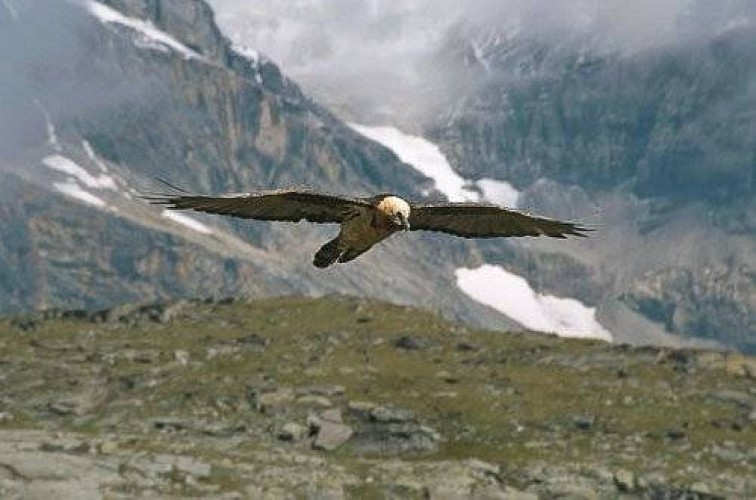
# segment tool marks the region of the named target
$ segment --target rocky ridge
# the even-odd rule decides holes
[[[557,217],[567,215],[597,225],[596,238],[578,252],[552,245],[525,245],[531,255],[518,256],[518,244],[485,245],[484,254],[521,274],[532,272],[544,291],[576,297],[595,305],[609,328],[620,322],[613,311],[632,310],[659,330],[699,339],[714,339],[747,352],[754,352],[756,297],[756,189],[753,164],[753,110],[756,105],[750,90],[756,74],[756,40],[750,27],[733,28],[707,38],[640,51],[621,51],[597,34],[583,33],[552,39],[498,31],[496,26],[458,26],[451,30],[434,63],[442,74],[448,66],[459,68],[456,80],[448,81],[447,98],[435,107],[435,116],[425,117],[420,128],[442,149],[456,170],[468,178],[503,178],[522,191],[521,207]],[[565,267],[583,276],[583,280],[564,280]]]
[[[626,346],[532,334],[511,334],[470,330],[419,310],[347,297],[319,299],[289,298],[262,300],[183,301],[151,305],[127,305],[99,312],[53,311],[0,320],[0,496],[14,498],[56,494],[60,498],[148,498],[165,495],[216,498],[453,498],[746,498],[753,494],[756,465],[756,360],[735,353]]]

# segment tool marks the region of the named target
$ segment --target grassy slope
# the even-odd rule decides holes
[[[412,409],[422,422],[436,429],[443,439],[438,451],[417,460],[475,458],[516,468],[535,463],[598,463],[611,469],[622,468],[640,473],[661,472],[679,485],[696,482],[698,471],[744,477],[755,473],[752,462],[724,460],[709,451],[731,440],[738,446],[756,443],[756,429],[743,406],[717,396],[724,390],[747,394],[753,383],[753,360],[732,354],[614,346],[597,341],[569,340],[537,334],[507,334],[470,330],[415,309],[348,298],[283,298],[251,302],[187,303],[168,309],[174,317],[166,322],[151,321],[132,314],[121,321],[99,322],[73,317],[50,320],[10,319],[0,322],[0,354],[3,379],[0,389],[0,410],[12,411],[14,418],[0,427],[66,430],[95,435],[112,432],[135,436],[130,446],[148,448],[158,446],[147,423],[157,416],[194,419],[220,426],[244,426],[247,438],[235,444],[234,454],[276,445],[275,431],[285,421],[304,421],[305,410],[293,406],[276,413],[260,413],[250,408],[250,391],[329,384],[345,386],[344,396],[331,398],[344,408],[347,401],[367,401]],[[356,471],[360,466],[347,445],[332,454],[332,459]],[[398,349],[394,342],[403,335],[421,338],[429,345],[419,350]],[[270,340],[265,349],[237,340],[253,334]],[[580,429],[575,420],[588,414],[596,420],[588,429]]]

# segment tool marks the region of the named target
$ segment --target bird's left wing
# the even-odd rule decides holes
[[[357,209],[372,207],[367,200],[320,193],[304,189],[283,189],[221,196],[205,196],[183,193],[172,195],[155,195],[142,197],[151,203],[162,205],[170,209],[186,209],[209,213],[262,220],[298,222],[302,220],[319,223],[340,223]]]
[[[585,232],[590,230],[574,223],[532,216],[521,212],[493,205],[469,203],[450,203],[437,205],[419,204],[412,204],[409,221],[411,230],[438,231],[468,238],[479,238],[525,236],[547,236],[557,238],[564,238],[569,235],[586,236]]]

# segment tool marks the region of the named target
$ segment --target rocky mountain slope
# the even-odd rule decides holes
[[[218,498],[444,498],[473,496],[477,498],[746,498],[754,495],[756,472],[756,360],[738,354],[707,351],[642,348],[534,334],[509,334],[469,329],[416,309],[353,298],[335,297],[320,299],[295,298],[254,301],[183,301],[149,306],[127,305],[99,312],[45,312],[0,320],[0,437],[0,497],[47,496],[54,490],[59,498],[128,498],[170,495]]]
[[[656,343],[670,332],[753,351],[756,334],[756,240],[753,154],[756,10],[750,2],[725,2],[713,9],[707,2],[656,2],[635,6],[585,4],[555,7],[552,2],[487,2],[465,7],[446,2],[374,2],[352,6],[313,0],[292,5],[214,0],[224,30],[239,41],[248,40],[277,55],[308,91],[352,123],[397,128],[406,134],[425,137],[440,147],[458,179],[474,190],[483,178],[509,182],[520,191],[519,206],[530,210],[589,222],[598,229],[590,241],[567,245],[519,240],[483,243],[476,248],[481,260],[523,278],[537,293],[574,298],[597,309],[599,323],[622,338]]]
[[[485,256],[527,274],[530,266],[542,288],[597,304],[606,323],[620,310],[632,309],[664,330],[692,337],[714,339],[753,352],[756,333],[756,193],[753,132],[756,103],[752,89],[756,77],[755,40],[752,26],[735,26],[713,36],[646,50],[624,52],[607,40],[586,35],[544,39],[498,32],[492,27],[455,27],[434,62],[442,75],[449,66],[461,68],[456,81],[446,82],[447,98],[423,124],[427,136],[438,143],[456,170],[466,177],[505,179],[522,191],[520,206],[541,212],[593,221],[599,228],[595,239],[578,254],[555,245],[526,245],[531,257],[505,256],[499,245],[486,245]],[[583,268],[592,285],[563,279],[564,266]]]
[[[451,318],[490,328],[513,327],[514,321],[462,294],[454,272],[486,263],[499,264],[527,279],[536,292],[575,298],[596,309],[599,321],[617,340],[638,343],[680,343],[673,333],[752,351],[755,335],[753,206],[747,158],[750,148],[747,111],[737,114],[732,134],[710,134],[714,145],[728,145],[727,162],[707,173],[707,162],[697,157],[692,187],[673,197],[654,192],[667,157],[678,157],[694,135],[719,117],[713,102],[729,102],[744,91],[751,60],[738,44],[720,49],[739,61],[734,87],[705,64],[706,58],[675,54],[650,60],[577,60],[568,48],[555,51],[527,44],[510,47],[491,38],[471,51],[466,38],[452,38],[443,55],[463,65],[448,101],[448,89],[431,88],[442,106],[428,121],[406,120],[437,142],[457,170],[475,181],[483,175],[510,181],[521,190],[520,203],[533,211],[595,223],[599,229],[588,242],[470,242],[419,234],[393,239],[349,266],[322,272],[309,266],[313,252],[336,228],[297,227],[172,214],[148,207],[136,195],[156,188],[157,176],[190,190],[211,193],[300,185],[356,195],[387,191],[421,199],[434,185],[390,151],[361,136],[308,97],[271,62],[253,50],[235,45],[222,36],[205,1],[112,0],[71,3],[34,0],[0,5],[3,56],[9,60],[0,91],[8,105],[0,119],[0,309],[10,311],[59,307],[99,308],[125,301],[146,302],[170,297],[350,293],[432,308]],[[739,190],[699,200],[690,197],[712,178],[730,178]],[[685,141],[671,148],[663,137],[678,137],[677,123],[690,123]],[[670,98],[685,85],[692,87],[689,110]],[[692,65],[701,72],[670,77],[663,68]],[[623,178],[645,165],[650,176],[640,183]],[[495,75],[521,75],[515,86],[487,74],[493,67]],[[581,162],[586,163],[585,182],[576,186]],[[611,144],[616,144],[616,161],[604,161]],[[645,112],[637,111],[636,94],[643,94]],[[636,128],[645,134],[641,145],[631,138]],[[686,178],[676,166],[669,182]],[[662,90],[648,98],[643,85]],[[622,87],[625,75],[636,84]]]
[[[0,158],[0,310],[8,311],[65,307],[99,308],[125,301],[147,301],[176,296],[274,295],[292,293],[318,294],[341,291],[442,308],[450,317],[463,318],[492,326],[513,324],[501,315],[472,301],[453,286],[453,266],[435,248],[435,238],[397,238],[346,268],[318,272],[310,264],[314,251],[333,234],[335,228],[250,223],[210,217],[177,216],[146,205],[136,195],[160,188],[156,176],[196,192],[215,193],[299,185],[359,196],[388,191],[418,197],[428,182],[385,148],[360,136],[308,98],[270,62],[252,50],[232,45],[219,31],[205,2],[118,0],[73,3],[36,0],[18,5],[14,12],[0,7],[0,21],[11,64],[0,93],[10,92],[12,104],[2,115]],[[452,242],[446,248],[466,260],[467,246]]]

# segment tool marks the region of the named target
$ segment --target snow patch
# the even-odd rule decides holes
[[[48,143],[54,150],[59,151],[61,150],[61,146],[58,139],[54,125],[52,122],[50,115],[46,109],[39,100],[35,99],[34,103],[40,110],[44,117],[46,126],[47,133]]]
[[[195,58],[202,59],[201,55],[180,42],[170,35],[155,27],[151,22],[135,18],[128,17],[114,9],[93,0],[89,0],[86,5],[88,11],[102,22],[108,24],[118,24],[134,30],[142,37],[136,40],[137,45],[144,48],[162,51],[166,51],[172,49],[182,54],[187,59]]]
[[[259,66],[260,60],[260,56],[259,52],[255,50],[244,45],[233,44],[231,48],[236,52],[241,55],[250,60],[251,64],[255,67]]]
[[[482,198],[486,201],[499,205],[509,207],[517,207],[520,193],[512,185],[507,182],[488,178],[482,178],[476,182],[482,193]]]
[[[231,48],[236,52],[246,58],[250,61],[250,65],[255,71],[255,81],[259,84],[263,85],[263,80],[259,68],[261,61],[261,56],[259,52],[253,49],[243,45],[233,44]]]
[[[87,140],[82,140],[82,146],[85,152],[92,162],[93,162],[97,165],[101,172],[108,173],[109,171],[107,167],[97,156],[90,144]]]
[[[82,147],[89,158],[99,169],[103,174],[109,174],[110,171],[106,163],[99,157],[97,155],[91,145],[87,140],[82,140]],[[112,174],[110,177],[116,185],[119,185],[120,194],[128,199],[133,199],[131,192],[137,194],[135,190],[131,189],[124,178],[116,174]],[[104,175],[100,178],[108,177]]]
[[[359,133],[372,140],[380,143],[394,151],[401,161],[409,164],[426,176],[434,180],[437,189],[443,193],[452,201],[470,201],[474,199],[476,194],[465,189],[466,181],[452,169],[439,147],[424,138],[403,133],[394,127],[386,126],[371,127],[352,123],[350,127]]]
[[[104,174],[93,176],[82,167],[66,157],[59,155],[53,155],[45,158],[43,162],[46,166],[52,170],[61,172],[70,175],[86,187],[98,189],[106,189],[116,191],[117,186],[113,177]]]
[[[98,208],[105,208],[106,204],[102,199],[82,189],[81,186],[72,179],[68,179],[64,182],[56,182],[52,184],[54,188],[65,195],[83,202]]]
[[[459,268],[455,273],[458,287],[466,294],[475,300],[497,310],[531,330],[556,333],[561,336],[568,337],[596,338],[611,341],[611,333],[602,327],[595,318],[596,309],[586,306],[577,300],[536,293],[525,279],[507,271],[500,266],[485,264],[475,269]]]
[[[470,201],[475,202],[486,201],[512,207],[516,207],[519,195],[518,191],[505,181],[490,179],[482,179],[476,182],[467,180],[456,173],[440,150],[438,146],[422,137],[406,134],[391,126],[366,126],[350,122],[350,127],[362,135],[383,145],[394,151],[401,161],[407,163],[426,176],[433,179],[436,188],[446,196],[451,202],[459,202]]]
[[[161,214],[162,217],[172,220],[202,234],[212,234],[213,231],[206,225],[188,216],[173,211],[165,210]]]

